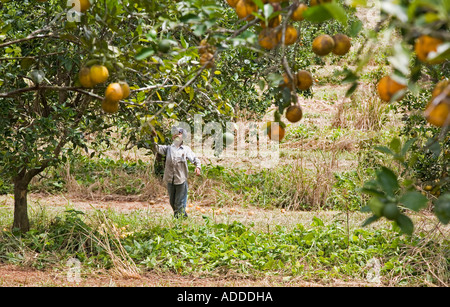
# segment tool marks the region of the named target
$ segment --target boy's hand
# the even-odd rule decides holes
[[[200,168],[196,167],[198,168],[195,168],[195,172],[197,176],[200,176],[201,172]]]

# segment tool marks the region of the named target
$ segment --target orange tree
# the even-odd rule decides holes
[[[375,178],[364,185],[362,192],[372,196],[363,211],[371,212],[372,216],[366,220],[365,225],[384,217],[393,221],[403,233],[411,234],[415,226],[407,214],[408,210],[419,211],[431,202],[433,211],[441,223],[447,224],[450,220],[450,201],[448,169],[450,141],[448,133],[450,122],[450,37],[449,29],[450,23],[450,5],[448,1],[432,0],[409,0],[396,2],[388,1],[380,1],[380,19],[375,29],[367,41],[368,49],[360,53],[359,66],[355,71],[344,71],[345,79],[350,81],[352,90],[358,85],[359,71],[371,56],[370,48],[379,42],[379,31],[383,29],[391,33],[392,44],[386,48],[386,64],[390,66],[390,73],[377,81],[378,95],[395,110],[403,114],[404,124],[400,135],[406,140],[402,143],[399,138],[394,138],[389,145],[374,148],[390,157],[397,165],[397,173],[392,166],[381,166],[377,169]]]
[[[119,127],[121,136],[133,147],[142,134],[154,130],[160,139],[164,139],[163,118],[193,121],[193,114],[200,113],[208,119],[222,120],[233,113],[233,107],[264,108],[264,103],[275,103],[278,107],[273,120],[280,123],[280,131],[272,131],[268,124],[268,134],[283,138],[285,125],[279,116],[290,107],[296,107],[295,115],[301,114],[298,95],[310,95],[314,77],[309,70],[310,63],[321,63],[324,56],[342,56],[348,50],[348,42],[340,34],[356,36],[363,24],[351,14],[357,5],[363,5],[365,1],[353,1],[349,4],[331,0],[289,1],[255,0],[224,1],[192,0],[182,1],[114,0],[54,0],[42,1],[26,0],[21,2],[1,0],[1,78],[0,167],[3,177],[11,178],[14,185],[15,207],[13,227],[25,231],[29,229],[26,196],[30,180],[44,170],[65,161],[76,146],[87,148],[86,135],[91,134],[107,142],[111,137],[110,127]],[[383,16],[378,28],[384,25],[398,31],[399,43],[394,46],[390,60],[395,72],[393,79],[413,89],[420,79],[422,65],[446,65],[448,56],[448,3],[440,0],[405,0],[398,4],[382,1]],[[384,216],[396,221],[403,230],[410,232],[409,219],[397,210],[399,204],[415,210],[422,208],[425,200],[416,201],[418,195],[411,184],[400,192],[397,179],[388,168],[381,168],[376,180],[362,190],[374,196],[368,207],[374,214],[368,223]],[[347,69],[337,73],[350,85],[347,94],[351,95],[358,85],[359,74],[371,55],[369,51],[359,51],[355,70]],[[426,64],[415,61],[412,67],[408,61],[417,57],[409,44],[423,33],[441,39],[436,50],[418,49]],[[448,194],[444,193],[436,203],[441,221],[448,222]],[[432,110],[447,104],[447,88],[432,101]],[[258,101],[255,83],[267,94],[264,102]],[[390,100],[397,100],[403,93],[389,89]],[[377,30],[367,36],[369,43],[376,43]],[[400,147],[395,141],[391,147],[402,152],[410,146]],[[446,135],[447,120],[443,120],[441,135]],[[242,105],[239,94],[240,86],[247,103]],[[384,207],[390,207],[392,215],[384,214]],[[233,82],[238,85],[235,92],[228,84]]]
[[[214,1],[177,1],[117,0],[77,1],[56,0],[40,1],[35,0],[11,1],[2,0],[0,4],[0,85],[0,161],[1,179],[12,182],[14,193],[14,215],[13,228],[27,231],[30,227],[27,211],[27,192],[30,181],[46,169],[65,162],[76,147],[88,148],[87,135],[95,136],[97,141],[109,142],[111,138],[111,127],[118,127],[121,137],[129,142],[129,146],[134,146],[145,123],[150,123],[163,139],[164,133],[160,126],[163,118],[178,119],[190,119],[191,114],[202,113],[207,118],[220,119],[231,111],[214,87],[214,69],[203,69],[210,64],[200,65],[198,47],[201,38],[207,30],[208,23],[215,26],[215,20],[220,18],[220,7],[216,6]]]

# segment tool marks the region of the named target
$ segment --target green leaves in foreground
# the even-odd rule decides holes
[[[362,225],[365,226],[376,221],[382,217],[392,221],[400,227],[401,231],[407,234],[412,234],[414,227],[413,223],[410,218],[403,213],[404,209],[408,209],[417,212],[427,206],[428,198],[414,189],[412,180],[405,179],[400,183],[397,175],[390,169],[383,166],[376,171],[376,178],[365,183],[361,191],[362,193],[373,196],[368,202],[367,206],[362,209],[363,212],[371,212],[374,214],[366,220]],[[388,147],[384,146],[375,147],[378,151],[388,155],[404,169],[403,175],[409,166],[407,162],[406,155],[417,138],[409,139],[403,145],[398,138],[394,138],[389,144]],[[446,224],[450,223],[450,193],[445,193],[434,201],[434,213],[441,223]]]
[[[413,223],[409,217],[402,213],[401,208],[406,208],[417,212],[418,211],[426,206],[428,199],[416,190],[410,190],[402,191],[397,176],[393,171],[385,167],[382,167],[376,171],[376,179],[365,183],[365,184],[361,190],[364,193],[372,196],[367,205],[362,211],[374,213],[362,224],[365,226],[383,217],[394,222],[398,226],[400,227],[401,231],[407,234],[412,234],[414,228]]]

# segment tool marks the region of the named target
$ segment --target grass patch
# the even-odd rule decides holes
[[[384,227],[380,229],[353,227],[349,230],[341,220],[335,220],[327,223],[315,215],[308,223],[298,223],[289,226],[275,225],[269,229],[257,228],[251,223],[247,225],[237,221],[222,223],[205,216],[200,220],[191,219],[182,221],[152,217],[139,212],[128,214],[94,211],[90,213],[69,209],[62,214],[44,219],[33,231],[19,235],[6,230],[0,233],[0,262],[43,268],[60,265],[69,258],[78,258],[85,269],[107,269],[123,276],[132,276],[148,270],[168,271],[183,275],[210,276],[217,274],[243,274],[257,278],[266,275],[277,275],[287,279],[297,277],[305,280],[326,282],[331,279],[357,280],[369,284],[370,272],[375,273],[379,283],[387,285],[422,285],[430,284],[441,285],[448,280],[448,267],[449,245],[448,238],[436,237],[430,238],[430,232],[422,231],[411,237],[404,236],[392,229]],[[378,263],[379,267],[373,267],[374,262]]]

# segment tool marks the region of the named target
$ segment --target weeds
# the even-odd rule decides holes
[[[42,268],[55,265],[70,257],[77,257],[82,263],[83,267],[104,268],[124,277],[134,278],[146,270],[167,270],[180,274],[243,274],[256,277],[266,274],[275,274],[287,277],[299,277],[305,280],[353,279],[369,285],[369,265],[374,258],[381,264],[377,271],[380,283],[387,285],[413,285],[417,284],[448,285],[448,251],[449,243],[444,234],[432,229],[411,237],[399,235],[396,231],[384,228],[362,229],[358,227],[348,230],[343,223],[337,220],[327,224],[320,218],[314,217],[309,224],[298,224],[289,229],[281,225],[274,225],[271,231],[262,231],[236,221],[228,223],[216,223],[204,215],[203,222],[154,220],[148,221],[144,219],[136,220],[137,216],[111,215],[96,211],[89,214],[74,210],[66,210],[62,219],[52,221],[48,227],[24,234],[17,234],[7,231],[0,232],[0,260],[6,262]],[[119,225],[129,221],[128,227]]]

